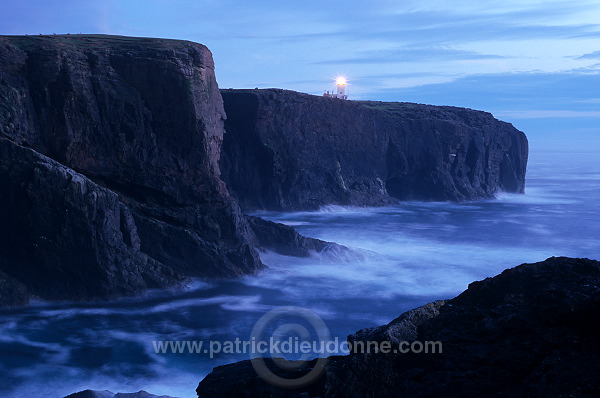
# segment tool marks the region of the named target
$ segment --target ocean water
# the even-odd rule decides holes
[[[194,397],[197,384],[213,367],[249,358],[248,354],[220,353],[211,358],[207,353],[156,353],[153,341],[206,341],[247,340],[258,319],[270,310],[286,306],[296,306],[312,310],[324,321],[332,337],[343,338],[361,328],[385,324],[407,310],[434,300],[454,297],[471,283],[522,263],[540,261],[552,256],[600,258],[600,153],[533,153],[530,160],[525,195],[500,194],[498,199],[463,203],[410,202],[382,208],[355,208],[328,206],[319,211],[286,213],[262,212],[257,215],[293,226],[305,235],[343,244],[353,249],[353,253],[342,255],[333,253],[294,259],[268,252],[260,254],[270,268],[258,275],[237,280],[210,282],[195,281],[180,289],[150,292],[143,297],[107,303],[80,304],[35,302],[29,308],[0,310],[0,397],[61,397],[86,388],[130,392],[144,389],[155,394],[167,394],[183,398]]]

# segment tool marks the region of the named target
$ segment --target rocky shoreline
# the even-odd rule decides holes
[[[553,257],[541,262],[521,265],[504,271],[500,275],[470,284],[467,290],[451,300],[437,301],[407,312],[385,326],[361,330],[348,337],[349,341],[388,341],[392,344],[402,341],[440,341],[444,347],[441,353],[371,353],[329,357],[323,376],[305,388],[291,390],[278,388],[265,382],[255,371],[249,360],[215,368],[197,387],[198,397],[299,397],[445,397],[597,397],[600,393],[600,382],[596,374],[600,366],[600,262],[594,260]],[[293,378],[301,375],[274,367],[271,371],[283,377]],[[306,372],[315,364],[312,360],[306,364]]]
[[[146,289],[173,286],[189,277],[227,278],[256,273],[265,267],[257,254],[261,249],[301,257],[317,252],[344,253],[349,248],[300,235],[291,227],[243,214],[256,209],[283,210],[315,209],[323,205],[388,205],[403,200],[461,201],[492,197],[498,191],[523,193],[528,152],[526,135],[484,111],[418,104],[345,101],[282,90],[219,90],[211,53],[204,45],[184,41],[99,35],[0,36],[0,252],[0,306],[26,305],[31,297],[53,300],[89,301],[138,294]],[[434,340],[443,342],[444,352],[436,355],[360,353],[330,358],[322,378],[300,390],[282,390],[264,382],[247,361],[215,368],[197,387],[199,397],[381,397],[404,396],[437,397],[525,396],[599,397],[597,374],[600,355],[600,262],[561,257],[510,269],[493,278],[471,284],[465,292],[451,300],[436,301],[403,314],[388,325],[362,330],[348,337],[349,342],[371,341],[388,342]],[[69,396],[86,398],[155,397],[144,391],[128,394],[86,390]]]
[[[295,398],[358,397],[479,397],[483,396],[506,397],[564,397],[591,398],[600,395],[600,384],[596,372],[600,365],[600,316],[600,261],[561,257],[553,257],[541,262],[521,265],[506,270],[494,277],[471,283],[465,291],[453,299],[436,301],[406,312],[386,325],[361,330],[347,337],[349,342],[389,342],[392,347],[400,342],[439,341],[443,346],[439,353],[353,353],[349,355],[329,357],[323,375],[306,386],[296,389],[282,389],[265,382],[257,373],[249,360],[217,367],[200,382],[196,391],[199,398],[276,397]],[[86,390],[64,398],[163,398],[144,392],[125,394]],[[310,371],[315,365],[315,360],[309,361],[299,370],[283,369],[266,360],[275,375],[294,379]]]

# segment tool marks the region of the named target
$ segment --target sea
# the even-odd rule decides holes
[[[58,398],[86,389],[132,392],[140,390],[183,398],[194,398],[197,385],[214,367],[251,358],[249,353],[223,348],[227,342],[251,340],[258,321],[281,308],[301,318],[307,314],[323,322],[332,340],[345,341],[346,336],[360,329],[386,324],[406,311],[435,300],[452,298],[467,288],[469,283],[499,274],[505,269],[555,256],[600,258],[600,153],[532,153],[528,165],[525,195],[499,193],[496,199],[460,203],[434,202],[404,202],[388,207],[354,207],[326,206],[317,211],[299,212],[260,212],[255,215],[292,226],[304,235],[338,243],[352,249],[348,251],[332,250],[300,259],[263,251],[260,258],[270,267],[258,274],[234,280],[208,281],[194,280],[176,289],[151,291],[141,297],[84,304],[67,302],[55,303],[36,301],[26,308],[0,310],[0,396],[5,398],[38,397]],[[188,346],[168,346],[177,342],[202,342],[215,350],[192,349]]]

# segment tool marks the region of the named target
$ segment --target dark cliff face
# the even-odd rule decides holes
[[[470,284],[467,290],[452,300],[435,302],[407,312],[386,326],[362,330],[349,337],[349,341],[390,341],[390,347],[397,348],[400,341],[442,342],[442,353],[375,353],[330,357],[323,376],[312,385],[296,390],[283,390],[265,383],[256,373],[249,361],[218,367],[199,384],[197,391],[199,397],[298,397],[467,397],[597,397],[600,392],[600,379],[596,376],[600,363],[600,345],[598,339],[600,332],[600,262],[587,259],[574,259],[561,257],[508,269],[498,276]],[[276,374],[290,375],[283,370],[273,367]],[[308,368],[314,365],[314,361],[308,363]]]
[[[247,224],[219,176],[219,161],[225,116],[215,76],[211,54],[206,47],[190,42],[108,36],[73,35],[69,36],[0,37],[0,135],[4,137],[1,188],[5,208],[0,220],[3,237],[0,253],[2,272],[21,281],[48,274],[44,286],[32,285],[33,293],[43,297],[60,298],[105,297],[115,293],[134,292],[145,286],[162,286],[178,279],[177,275],[198,276],[230,276],[252,272],[262,266],[249,242],[251,236]],[[138,269],[136,276],[117,283],[117,276],[129,264]],[[150,263],[171,275],[163,279],[150,277]],[[63,289],[81,283],[83,278],[92,284],[87,291]],[[85,181],[86,193],[80,193],[69,180]],[[91,283],[97,275],[111,275],[110,280]],[[119,254],[120,247],[129,252]]]
[[[24,148],[4,138],[0,138],[0,170],[11,170],[0,174],[0,185],[3,193],[0,197],[0,219],[2,223],[2,238],[0,242],[0,268],[13,277],[12,286],[13,291],[0,292],[0,304],[11,305],[27,304],[29,292],[45,298],[65,298],[75,300],[133,294],[148,288],[167,286],[184,277],[140,251],[139,235],[130,210],[119,199],[117,194],[96,184],[84,176],[28,148]],[[28,288],[15,290],[21,283]]]
[[[379,205],[401,200],[467,200],[491,197],[498,191],[523,193],[528,150],[526,136],[511,125],[497,120],[489,113],[460,108],[422,105],[417,104],[346,101],[275,89],[261,90],[221,90],[227,115],[226,129],[221,160],[222,177],[245,209],[295,209],[314,208],[324,204]]]

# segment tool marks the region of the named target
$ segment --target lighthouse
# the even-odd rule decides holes
[[[324,94],[325,97],[331,97],[346,100],[348,97],[346,93],[346,89],[347,81],[345,77],[344,76],[340,76],[336,78],[336,91],[335,93],[327,91]]]
[[[347,99],[347,96],[345,92],[347,81],[346,83],[346,78],[342,76],[341,76],[336,79],[337,93],[337,98],[343,99]]]

